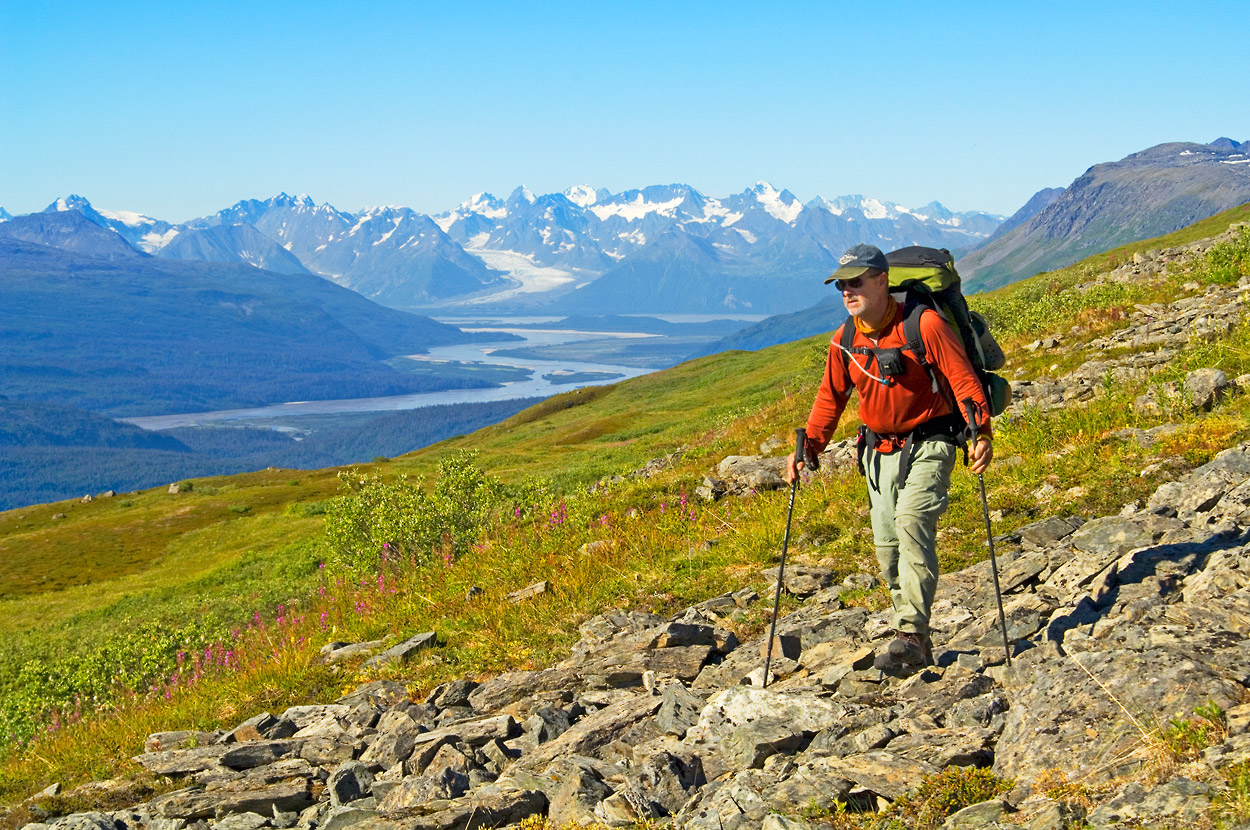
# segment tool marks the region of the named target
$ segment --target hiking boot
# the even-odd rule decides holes
[[[885,651],[875,658],[874,665],[877,669],[886,672],[896,672],[934,665],[930,638],[926,635],[897,631],[895,637],[889,644]]]

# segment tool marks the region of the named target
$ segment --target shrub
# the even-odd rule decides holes
[[[71,654],[56,660],[30,659],[23,662],[0,705],[0,743],[21,742],[39,730],[52,732],[69,722],[76,721],[92,709],[130,691],[144,691],[155,680],[168,674],[170,666],[182,666],[187,655],[197,671],[227,665],[221,661],[228,654],[218,641],[221,630],[210,622],[194,621],[179,629],[172,629],[162,621],[153,620],[139,623],[82,654]]]
[[[1191,273],[1201,281],[1235,286],[1243,276],[1250,275],[1250,234],[1243,231],[1231,240],[1215,243],[1206,252],[1195,264]]]
[[[453,546],[458,552],[473,541],[479,529],[486,524],[502,490],[500,485],[474,464],[477,457],[477,451],[461,451],[439,462],[439,477],[434,486],[433,503],[444,525],[442,532],[450,535]]]
[[[1215,702],[1195,708],[1193,717],[1171,719],[1163,734],[1163,741],[1167,748],[1177,759],[1190,760],[1197,760],[1201,755],[1202,750],[1222,742],[1228,734],[1223,711]]]
[[[476,453],[462,451],[443,460],[439,466],[439,477],[431,491],[427,491],[423,480],[401,475],[389,483],[376,474],[363,474],[356,468],[338,475],[348,493],[329,502],[326,535],[335,553],[335,563],[353,572],[372,572],[385,562],[402,562],[418,566],[440,555],[449,560],[472,544],[497,503],[500,486],[475,465]]]
[[[309,517],[325,515],[327,511],[327,501],[316,501],[314,502],[293,502],[287,505],[284,511],[286,515],[300,517]]]
[[[987,769],[952,767],[944,768],[939,774],[927,776],[915,791],[895,801],[885,812],[881,818],[898,820],[906,827],[918,830],[937,830],[948,816],[964,808],[990,799],[1011,789],[1013,782],[1000,778]]]

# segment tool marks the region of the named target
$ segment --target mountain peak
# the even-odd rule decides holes
[[[531,204],[535,202],[536,198],[532,191],[527,187],[522,185],[518,187],[509,195],[508,202],[524,201]]]
[[[793,224],[803,209],[802,204],[787,190],[778,191],[775,187],[768,182],[761,180],[747,190],[763,207],[767,213],[788,224]]]
[[[1115,161],[1095,164],[1026,221],[964,256],[960,264],[966,281],[977,290],[989,290],[1038,272],[1064,267],[1094,254],[1154,236],[1160,236],[1242,204],[1250,197],[1250,158],[1231,140],[1218,139],[1213,143],[1171,142],[1150,147]]]
[[[599,199],[598,191],[587,185],[575,185],[565,190],[563,194],[571,202],[579,206],[584,208],[596,203]]]
[[[416,213],[409,208],[399,205],[381,205],[377,206],[364,207],[358,215],[364,217],[388,216],[390,217],[401,216]]]
[[[59,198],[48,206],[44,212],[46,213],[61,212],[76,210],[82,212],[86,212],[92,210],[92,206],[86,198],[76,194],[72,194],[66,197]]]
[[[954,215],[952,211],[947,208],[939,202],[935,200],[914,210],[909,211],[912,215],[925,216],[930,218],[945,219],[949,219]]]
[[[488,192],[479,192],[463,202],[453,211],[448,215],[453,216],[458,215],[463,216],[471,214],[479,214],[488,218],[500,218],[506,215],[506,209],[502,201]]]
[[[266,201],[266,204],[273,207],[292,207],[296,208],[311,207],[315,207],[315,202],[306,194],[300,194],[297,196],[291,196],[284,191]]]
[[[1250,141],[1243,142],[1239,142],[1227,137],[1220,137],[1206,145],[1213,148],[1239,152],[1246,152],[1250,151]]]

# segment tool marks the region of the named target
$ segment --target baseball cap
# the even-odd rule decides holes
[[[824,281],[826,285],[837,279],[847,280],[855,278],[871,271],[888,271],[889,267],[884,253],[877,247],[866,244],[858,244],[848,249],[839,259],[839,268]]]

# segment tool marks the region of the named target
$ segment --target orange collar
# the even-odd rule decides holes
[[[856,329],[861,333],[869,337],[877,337],[891,325],[895,322],[896,317],[898,316],[900,307],[897,301],[891,296],[889,296],[887,309],[882,318],[880,325],[876,327],[870,327],[858,317],[853,318]]]

